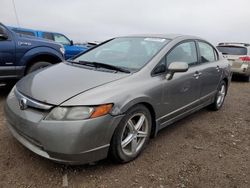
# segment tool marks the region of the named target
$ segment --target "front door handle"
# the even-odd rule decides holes
[[[196,71],[193,76],[196,80],[197,79],[203,74],[200,72]]]

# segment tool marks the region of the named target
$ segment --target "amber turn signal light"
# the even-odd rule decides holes
[[[98,117],[103,116],[109,113],[113,106],[113,104],[104,104],[106,105],[101,105],[96,107],[90,118],[94,118]]]

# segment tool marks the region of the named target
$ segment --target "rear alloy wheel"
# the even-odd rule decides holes
[[[220,85],[219,85],[217,93],[215,99],[214,103],[210,106],[212,110],[219,110],[222,106],[224,102],[227,91],[227,85],[225,81],[221,81]]]
[[[151,116],[149,111],[146,107],[142,105],[138,105],[129,111],[118,126],[115,132],[111,142],[111,148],[110,153],[113,158],[117,161],[121,163],[128,162],[136,158],[142,151],[145,147],[149,139],[150,135],[152,122],[151,121]]]
[[[28,74],[35,71],[51,65],[52,65],[52,63],[44,61],[42,61],[34,63],[28,68],[27,73]]]

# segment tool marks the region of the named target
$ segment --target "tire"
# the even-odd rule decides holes
[[[245,76],[244,79],[245,82],[250,82],[250,76]]]
[[[27,74],[28,74],[42,68],[52,65],[52,63],[44,61],[38,61],[40,62],[36,62],[31,65],[28,69],[26,73]]]
[[[223,106],[226,94],[227,94],[227,85],[225,81],[223,80],[222,80],[219,85],[218,88],[214,102],[209,106],[211,110],[217,111],[218,110]]]
[[[112,138],[110,147],[110,151],[109,153],[111,158],[116,162],[121,163],[125,163],[134,160],[143,150],[147,144],[150,138],[151,129],[152,125],[152,118],[149,110],[143,105],[136,105],[128,111],[117,127]]]

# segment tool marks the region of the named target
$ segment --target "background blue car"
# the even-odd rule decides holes
[[[15,32],[20,34],[32,36],[43,38],[57,42],[63,45],[65,49],[65,59],[68,59],[73,57],[81,52],[83,52],[90,48],[86,45],[77,46],[79,45],[74,45],[73,41],[68,38],[64,35],[60,33],[43,31],[36,30],[16,27],[8,27],[11,29]]]

